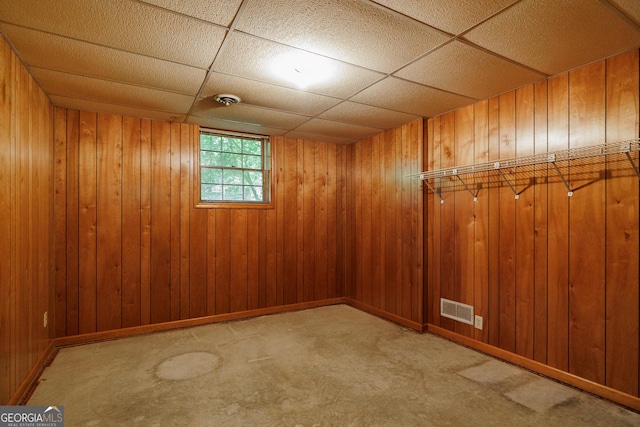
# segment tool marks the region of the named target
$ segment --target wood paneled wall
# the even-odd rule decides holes
[[[345,280],[344,241],[346,146],[277,137],[272,139],[276,165],[276,209],[193,208],[193,141],[199,137],[196,126],[57,108],[55,112],[56,242],[56,335],[65,336],[311,301],[343,297]]]
[[[358,307],[374,309],[391,315],[396,319],[404,319],[421,326],[423,322],[423,245],[422,241],[423,213],[423,195],[419,180],[406,175],[422,171],[423,141],[423,121],[419,120],[363,140],[348,146],[347,213],[349,267],[348,296],[359,303]]]
[[[561,168],[574,192],[571,198],[553,168],[544,164],[523,172],[518,182],[519,199],[495,174],[477,177],[486,184],[479,190],[477,203],[464,188],[443,192],[444,205],[431,193],[426,199],[428,318],[429,323],[637,397],[639,392],[639,188],[638,179],[624,155],[573,161]],[[427,121],[427,168],[430,169],[639,138],[639,52],[635,50],[431,119]],[[484,319],[483,331],[439,316],[440,297],[471,304]]]
[[[44,312],[53,322],[53,235],[49,232],[53,227],[53,148],[51,130],[51,107],[47,98],[10,48],[4,39],[0,38],[0,398],[0,403],[4,404],[9,401],[46,351],[53,338],[53,327],[43,327]]]

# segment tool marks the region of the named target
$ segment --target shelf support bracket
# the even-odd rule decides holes
[[[500,162],[495,162],[494,165],[494,169],[498,170],[499,173],[502,178],[513,192],[516,200],[520,199],[519,198],[519,195],[514,187],[506,176],[502,171],[500,167]]]
[[[555,154],[551,154],[548,161],[553,165],[555,169],[562,181],[567,190],[568,197],[569,197],[573,196],[573,192],[570,188],[570,187],[556,163],[556,159]]]
[[[640,178],[640,171],[638,167],[633,159],[630,154],[630,144],[625,144],[622,149],[622,153],[623,151],[630,162],[637,176]]]
[[[440,200],[440,203],[443,204],[444,202],[444,201],[440,193],[435,190],[429,183],[428,180],[423,176],[425,175],[421,175],[420,177],[432,193],[438,196]]]
[[[465,189],[472,195],[474,203],[475,202],[477,202],[477,194],[474,194],[470,188],[468,186],[464,180],[458,175],[456,175],[456,176],[460,182],[464,185]]]

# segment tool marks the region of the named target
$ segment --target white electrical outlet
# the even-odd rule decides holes
[[[43,324],[45,328],[47,327],[48,323],[48,312],[44,312],[43,320]]]
[[[478,329],[482,330],[483,328],[483,320],[482,316],[475,315],[475,321],[474,325],[476,329]]]

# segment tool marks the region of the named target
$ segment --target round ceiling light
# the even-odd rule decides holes
[[[218,94],[213,97],[214,100],[223,104],[226,106],[230,106],[232,104],[236,104],[241,102],[241,99],[237,96],[230,94]]]

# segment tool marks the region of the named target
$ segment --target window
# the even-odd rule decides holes
[[[271,193],[271,181],[272,159],[269,138],[265,136],[231,133],[211,130],[201,129],[198,150],[198,175],[196,185],[199,191],[198,207],[256,207],[270,207]]]

